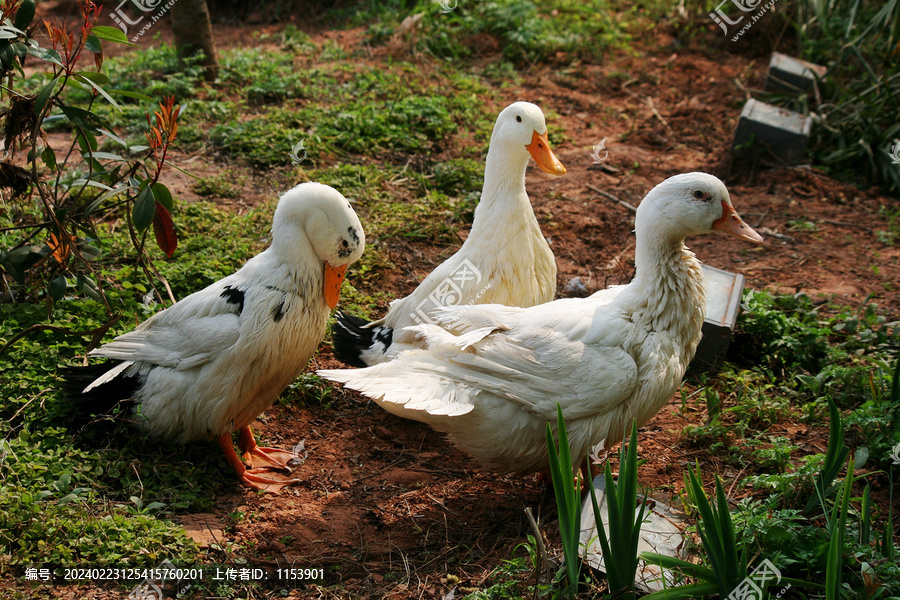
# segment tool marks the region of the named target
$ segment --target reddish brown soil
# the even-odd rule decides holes
[[[728,182],[736,208],[751,225],[769,236],[762,247],[716,235],[691,240],[690,246],[705,263],[745,274],[746,287],[792,293],[798,291],[856,306],[870,296],[891,316],[899,315],[900,249],[879,244],[872,231],[888,228],[880,208],[897,206],[896,200],[843,184],[809,168],[752,169],[727,158],[730,141],[747,88],[760,84],[765,62],[691,45],[675,52],[652,50],[638,57],[611,56],[605,64],[567,69],[537,68],[524,74],[522,84],[503,89],[503,101],[528,100],[557,113],[568,140],[554,147],[569,173],[558,179],[529,168],[528,192],[557,258],[560,290],[571,277],[579,276],[591,291],[629,280],[633,271],[632,212],[619,201],[635,205],[652,186],[675,173],[698,170],[716,173]],[[510,479],[485,470],[424,425],[393,417],[354,393],[338,391],[338,399],[326,408],[281,406],[269,410],[255,429],[266,444],[290,447],[304,439],[308,458],[295,472],[304,482],[276,496],[255,494],[235,483],[217,500],[215,513],[177,517],[202,545],[230,546],[229,556],[262,566],[325,567],[327,589],[314,586],[294,590],[289,598],[445,598],[454,589],[457,596],[490,583],[492,571],[515,554],[530,532],[523,510],[531,506],[556,552],[558,548],[553,495],[531,478]],[[718,472],[729,489],[755,469],[751,464],[736,472],[701,449],[689,448],[679,440],[682,427],[706,418],[696,407],[681,415],[675,399],[640,431],[641,483],[663,498],[681,490],[684,466],[699,459],[707,475]],[[397,297],[406,294],[442,259],[434,249],[397,242],[392,247],[398,268],[378,283]],[[806,453],[825,451],[826,430],[789,423],[777,427]],[[248,43],[251,32],[277,27],[216,27],[219,47]],[[591,147],[604,138],[615,175],[591,168]],[[278,192],[250,177],[245,187],[249,205]],[[328,347],[324,346],[309,368],[337,367]],[[360,32],[316,33],[351,45]],[[199,158],[192,169],[208,174],[224,167]],[[60,597],[97,596],[95,591],[59,588]],[[182,200],[193,198],[187,186],[172,182]],[[814,229],[797,228],[798,221],[812,222]],[[237,511],[245,516],[235,524],[229,516]],[[405,57],[427,67],[425,57]],[[223,560],[222,552],[209,549],[212,558]],[[612,74],[629,73],[627,81]]]

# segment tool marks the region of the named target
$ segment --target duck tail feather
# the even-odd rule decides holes
[[[332,332],[333,354],[340,361],[349,366],[360,367],[365,367],[378,363],[377,358],[385,354],[392,342],[393,336],[393,329],[343,312],[338,312]]]
[[[142,377],[137,374],[126,374],[127,368],[133,363],[110,360],[103,363],[80,366],[64,366],[59,369],[64,381],[59,385],[65,397],[81,414],[108,414],[119,404],[134,404],[133,396],[142,383]]]

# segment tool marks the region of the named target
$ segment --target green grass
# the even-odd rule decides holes
[[[480,142],[468,149],[472,157],[480,157],[486,147],[492,122],[482,109],[484,101],[493,99],[494,94],[478,75],[447,65],[436,65],[426,70],[407,62],[392,62],[379,69],[350,65],[305,42],[302,35],[286,31],[282,49],[250,47],[222,51],[220,76],[214,88],[203,87],[200,68],[180,66],[173,47],[166,45],[129,52],[106,61],[104,69],[112,82],[111,89],[142,93],[154,98],[172,95],[187,106],[180,120],[179,146],[192,150],[212,148],[228,157],[240,159],[255,167],[290,166],[290,150],[301,140],[305,140],[309,164],[316,165],[322,158],[352,154],[383,157],[400,162],[414,154],[428,156],[449,146],[454,136],[475,136]],[[145,113],[154,107],[149,103],[123,97],[121,111],[98,102],[93,109],[111,125],[122,129],[134,143],[142,143]],[[294,50],[297,44],[308,50],[310,65],[298,69]],[[89,97],[79,89],[66,92],[66,102],[85,104]],[[36,92],[47,82],[40,74],[25,82],[25,89]]]
[[[110,564],[133,558],[145,566],[155,566],[163,555],[187,560],[196,557],[196,550],[181,530],[156,516],[176,510],[209,510],[213,486],[209,477],[186,477],[186,471],[202,472],[217,468],[201,455],[191,457],[195,466],[187,466],[184,453],[161,453],[157,446],[135,439],[109,438],[101,428],[78,434],[78,428],[62,426],[71,420],[66,406],[48,392],[56,385],[56,364],[71,362],[84,343],[82,339],[42,331],[20,341],[2,356],[0,382],[0,434],[4,439],[4,459],[0,467],[0,554],[7,555],[11,564],[70,564],[74,562]],[[15,309],[4,303],[0,308],[3,325],[0,340],[5,341],[15,332],[33,323],[48,323],[42,311]],[[98,325],[102,313],[92,301],[72,301],[71,310],[77,310],[81,317],[64,316],[62,321],[49,320],[57,326],[89,328]],[[141,500],[142,513],[132,500],[132,496]],[[45,390],[36,397],[33,390]]]
[[[409,14],[420,13],[424,15],[420,23],[421,33],[417,38],[417,48],[438,58],[449,60],[464,60],[473,56],[471,40],[487,37],[495,40],[507,60],[523,68],[530,64],[541,61],[567,64],[579,60],[600,61],[608,50],[624,45],[629,39],[626,27],[616,20],[616,14],[609,3],[602,0],[583,2],[560,0],[550,3],[536,3],[529,0],[496,0],[461,3],[451,12],[445,14],[437,4],[420,2],[410,9],[393,6],[389,3],[373,5],[368,14],[379,20],[368,28],[372,43],[383,42],[393,35],[395,27]]]
[[[187,563],[200,559],[195,545],[169,518],[173,513],[212,511],[216,493],[234,482],[232,473],[213,445],[193,444],[186,447],[163,447],[130,429],[101,420],[92,424],[72,420],[71,410],[55,391],[58,364],[74,364],[84,351],[89,338],[40,330],[16,342],[0,356],[0,515],[0,553],[10,565],[127,562],[129,566],[155,566],[164,558]],[[174,258],[156,263],[179,299],[231,272],[266,245],[274,201],[239,218],[202,203],[182,204],[176,215],[182,242]],[[0,346],[25,327],[48,324],[69,331],[84,331],[99,327],[106,318],[102,307],[93,300],[67,297],[57,303],[50,317],[42,304],[0,304]],[[122,230],[107,233],[98,264],[117,284],[108,291],[125,316],[109,332],[105,339],[128,330],[161,307],[141,303],[148,287],[138,271],[113,259],[129,245]],[[298,380],[289,396],[305,401],[325,403],[331,388],[314,381]]]

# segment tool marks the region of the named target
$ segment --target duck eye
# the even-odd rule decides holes
[[[522,122],[522,120],[521,116],[517,115],[516,117],[516,121],[518,122]]]
[[[697,199],[702,199],[704,198],[704,194],[702,191],[698,190],[697,190],[693,192],[693,196]]]
[[[342,240],[342,244],[341,242],[342,247],[346,248],[350,245],[349,244],[347,240]]]

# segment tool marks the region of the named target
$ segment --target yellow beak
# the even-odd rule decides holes
[[[556,175],[562,175],[566,173],[566,169],[551,150],[547,134],[539,134],[534,130],[532,141],[526,148],[540,168],[548,173]]]

